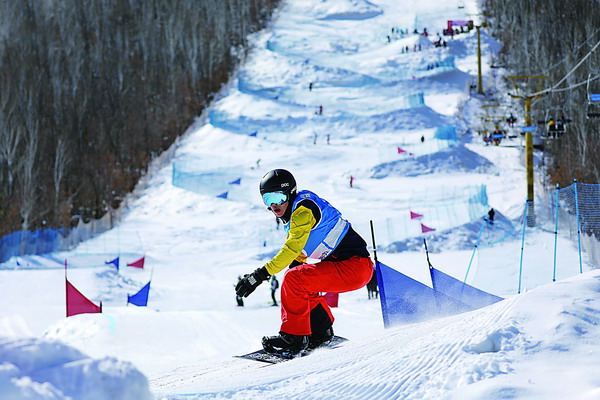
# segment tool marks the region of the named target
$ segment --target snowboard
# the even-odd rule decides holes
[[[338,347],[349,339],[339,336],[334,336],[329,343],[318,347],[314,349],[308,349],[296,355],[282,355],[269,353],[262,349],[243,355],[235,356],[233,357],[252,360],[271,364],[275,364],[288,361],[297,358],[309,355],[314,351],[318,349],[328,348],[330,349]]]

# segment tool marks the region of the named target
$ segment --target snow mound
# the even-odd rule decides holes
[[[366,0],[323,0],[314,7],[315,16],[319,19],[326,20],[363,20],[375,17],[383,13],[380,7],[371,3]]]
[[[502,351],[514,350],[517,346],[513,343],[519,336],[522,332],[515,326],[510,326],[495,330],[494,330],[485,334],[484,337],[477,340],[464,346],[463,350],[468,353],[478,354],[489,353],[496,353]]]
[[[393,176],[415,177],[416,176],[437,173],[449,173],[459,171],[493,174],[497,173],[495,166],[490,161],[466,148],[464,145],[456,145],[435,153],[381,164],[373,168],[371,177],[377,179],[381,179]]]
[[[103,399],[138,400],[152,399],[147,379],[129,363],[110,358],[92,359],[75,349],[56,341],[27,338],[12,339],[0,337],[0,391],[3,400],[30,399],[42,400],[55,399],[101,400]]]

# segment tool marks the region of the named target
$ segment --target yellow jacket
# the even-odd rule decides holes
[[[264,265],[270,275],[274,275],[284,269],[295,260],[304,263],[307,258],[302,252],[308,240],[311,231],[316,223],[316,219],[310,209],[304,206],[299,206],[292,214],[290,218],[290,228],[288,232],[286,240],[283,246],[273,259]]]

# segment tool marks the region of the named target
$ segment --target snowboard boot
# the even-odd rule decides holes
[[[326,346],[330,343],[334,336],[333,328],[331,327],[326,330],[322,332],[318,333],[314,333],[309,336],[309,343],[308,348],[311,350],[322,346]]]
[[[278,336],[263,337],[262,342],[264,350],[269,353],[287,356],[295,356],[307,349],[309,342],[308,336],[302,335],[296,335],[288,334],[284,332],[280,332]]]

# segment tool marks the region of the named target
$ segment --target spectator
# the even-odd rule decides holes
[[[493,208],[491,208],[488,212],[488,222],[492,225],[494,224],[494,220],[495,212]]]
[[[368,299],[374,298],[375,299],[379,298],[378,297],[378,287],[376,275],[375,270],[374,270],[370,281],[366,285],[368,293]]]
[[[236,296],[237,306],[240,307],[244,307],[244,304],[243,297],[238,295],[237,294],[236,292]],[[242,277],[240,276],[238,276],[238,284],[242,281]]]
[[[551,117],[548,122],[547,124],[550,138],[551,137],[555,137],[556,133],[556,124],[555,120]]]
[[[511,112],[510,115],[507,119],[507,122],[510,127],[513,127],[515,123],[517,120]]]
[[[279,287],[279,283],[275,275],[274,274],[271,278],[271,295],[273,302],[272,306],[278,306],[278,304],[276,300],[276,292]]]

